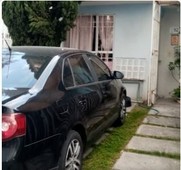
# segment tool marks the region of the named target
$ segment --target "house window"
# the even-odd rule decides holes
[[[67,39],[65,43],[64,44],[65,47],[77,48],[83,50],[87,50],[92,52],[98,56],[107,64],[110,69],[112,69],[113,53],[112,48],[113,50],[113,16],[109,15],[103,15],[99,16],[95,15],[87,15],[83,16],[78,16],[75,22],[76,26],[69,31],[67,35]]]

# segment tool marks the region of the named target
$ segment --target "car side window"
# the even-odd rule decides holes
[[[99,81],[109,80],[111,78],[111,74],[109,69],[101,60],[94,56],[88,55],[90,60],[95,72],[96,72],[97,77]]]
[[[72,74],[69,63],[70,62],[66,59],[64,64],[63,79],[65,87],[70,87],[74,86]]]
[[[80,85],[89,83],[93,82],[93,77],[84,59],[81,55],[75,55],[77,56],[73,56],[69,57],[69,60],[73,73],[76,85]]]

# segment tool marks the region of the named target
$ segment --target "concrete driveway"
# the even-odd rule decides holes
[[[175,102],[170,99],[164,100],[163,99],[156,102],[156,103],[149,112],[147,116],[137,130],[136,134],[132,138],[126,147],[121,153],[120,157],[115,164],[112,169],[115,170],[180,170],[180,158],[179,160],[180,152],[180,104]]]

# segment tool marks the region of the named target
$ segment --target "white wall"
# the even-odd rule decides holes
[[[173,61],[174,59],[174,46],[171,45],[171,37],[170,28],[173,27],[180,27],[180,12],[179,8],[181,7],[172,6],[170,7],[162,7],[161,12],[161,21],[160,44],[160,48],[158,74],[158,96],[160,97],[164,97],[166,98],[171,97],[169,93],[175,88],[177,88],[179,84],[175,81],[171,75],[170,70],[169,72],[168,66],[169,62]]]
[[[130,5],[124,5],[120,6],[120,7],[117,14],[116,13],[115,28],[115,42],[114,46],[115,52],[115,57],[132,58],[147,58],[150,54],[150,50],[151,30],[151,26],[152,8],[151,4],[144,4],[146,5],[137,4],[133,5],[129,4]]]
[[[123,5],[120,9],[119,13],[116,15],[115,36],[114,53],[114,57],[129,58],[136,58],[142,62],[143,69],[143,73],[144,75],[140,78],[144,80],[140,90],[140,95],[142,99],[143,100],[147,100],[147,87],[148,77],[149,61],[151,46],[151,33],[152,11],[152,4],[137,4],[133,5],[129,4],[130,5]],[[137,91],[138,89],[136,85],[129,85],[128,88],[128,93],[132,98],[137,100],[138,95],[137,97],[133,91]],[[115,59],[115,63],[114,65],[116,66],[117,61]]]
[[[130,2],[126,4],[125,2],[122,4],[110,5],[85,6],[81,6],[79,12],[81,14],[89,14],[110,15],[114,15],[114,30],[113,53],[113,68],[125,72],[121,69],[124,67],[119,67],[124,59],[128,59],[127,62],[134,64],[135,60],[133,62],[133,59],[137,58],[143,67],[143,74],[140,78],[144,80],[140,87],[140,93],[142,100],[147,100],[147,88],[148,68],[151,46],[151,34],[152,12],[152,2],[133,3],[135,2],[130,3]],[[137,86],[138,85],[134,84],[127,85],[128,91],[128,95],[135,99],[137,98]],[[130,74],[130,78],[134,78],[134,76]],[[126,76],[129,78],[126,69]],[[131,69],[135,68],[133,65]]]

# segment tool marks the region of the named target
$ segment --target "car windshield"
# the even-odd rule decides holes
[[[11,52],[11,56],[8,49],[3,49],[2,54],[2,87],[5,88],[31,88],[35,83],[43,71],[46,66],[49,62],[51,58],[52,57],[44,56],[37,56],[25,53],[26,52],[13,51]]]

